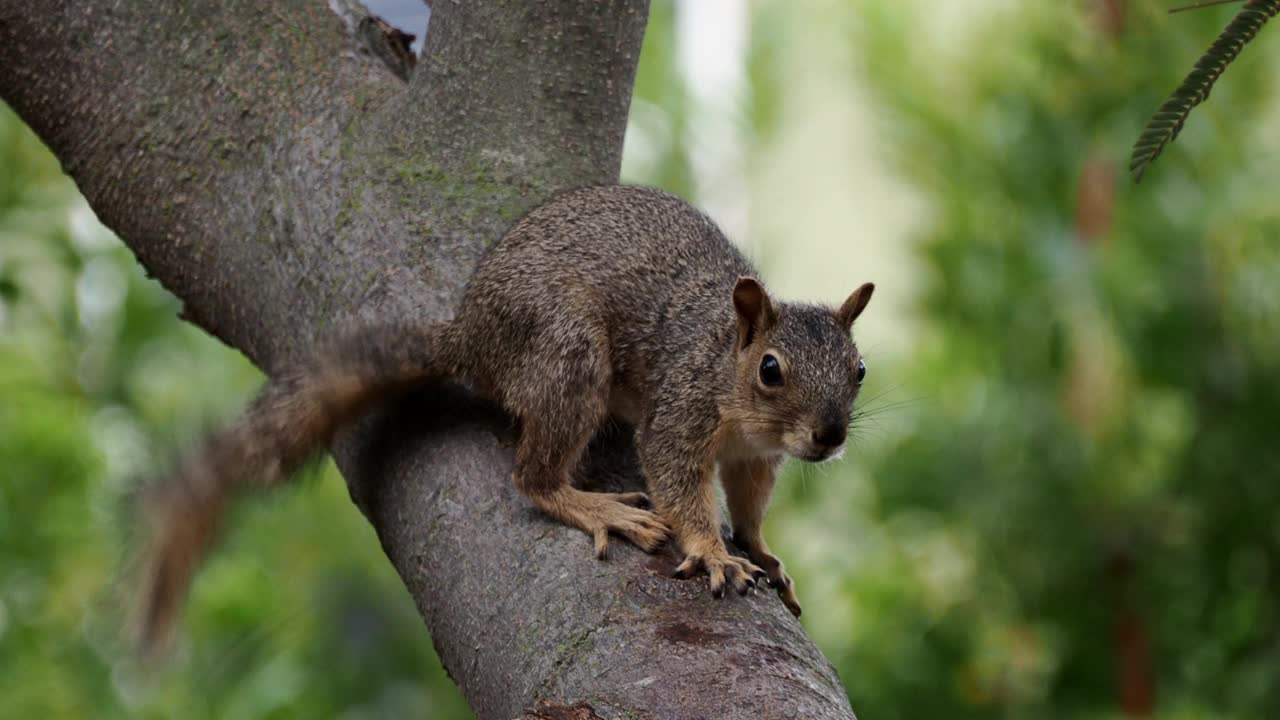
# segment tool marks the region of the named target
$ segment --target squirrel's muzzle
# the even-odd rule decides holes
[[[827,423],[812,433],[812,441],[815,445],[825,449],[831,449],[836,448],[844,444],[847,434],[847,426],[841,422],[835,423]]]

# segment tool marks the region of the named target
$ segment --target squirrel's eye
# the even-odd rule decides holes
[[[760,379],[763,384],[767,386],[780,386],[784,383],[780,364],[776,357],[770,354],[766,354],[763,358],[760,365],[759,372]]]
[[[862,384],[867,372],[866,366],[864,361],[860,358],[856,371],[856,382],[859,386]]]

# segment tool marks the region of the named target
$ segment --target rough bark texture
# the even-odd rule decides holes
[[[334,326],[379,316],[449,317],[480,254],[524,211],[558,189],[616,181],[630,94],[647,13],[646,2],[567,0],[435,2],[424,53],[406,83],[404,66],[389,67],[349,0],[227,0],[173,3],[142,0],[0,1],[0,94],[48,143],[103,220],[120,234],[150,272],[185,302],[185,316],[272,371]],[[650,718],[850,718],[853,714],[832,668],[772,594],[713,600],[704,580],[669,580],[674,556],[649,557],[617,541],[608,562],[594,560],[587,537],[538,515],[511,485],[511,420],[455,390],[437,388],[408,398],[344,435],[334,450],[352,493],[412,593],[447,667],[480,718],[555,717]],[[622,432],[599,438],[583,475],[593,485],[638,485],[633,450]]]

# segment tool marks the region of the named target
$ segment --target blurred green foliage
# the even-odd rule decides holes
[[[875,496],[870,515],[889,530],[891,548],[848,577],[861,629],[837,660],[859,713],[880,719],[934,717],[1280,717],[1280,646],[1277,642],[1280,481],[1280,299],[1276,156],[1253,152],[1258,133],[1275,130],[1275,45],[1245,55],[1159,167],[1139,188],[1127,183],[1124,162],[1135,131],[1179,78],[1182,58],[1221,28],[1223,11],[1163,18],[1166,2],[1022,4],[995,17],[956,61],[941,72],[911,26],[927,2],[882,3],[852,33],[886,118],[893,154],[932,207],[918,246],[927,280],[919,309],[927,324],[902,381],[925,400],[902,410],[901,427],[871,453]]]
[[[1167,3],[1146,0],[1005,4],[958,46],[941,52],[920,22],[937,8],[921,0],[875,0],[813,7],[778,1],[753,3],[741,121],[754,145],[788,132],[786,106],[802,24],[820,22],[843,34],[846,84],[871,89],[887,157],[928,209],[914,242],[923,288],[913,307],[920,328],[904,357],[874,357],[852,456],[840,466],[791,466],[766,531],[798,582],[808,630],[836,664],[858,713],[865,718],[1280,718],[1280,643],[1276,642],[1280,540],[1275,516],[1280,494],[1280,218],[1269,193],[1277,186],[1275,46],[1266,32],[1240,59],[1141,188],[1126,183],[1124,165],[1134,134],[1233,10],[1162,16]],[[174,318],[179,304],[145,276],[123,246],[101,227],[35,137],[5,109],[0,112],[0,705],[0,717],[471,717],[439,665],[410,600],[330,465],[315,480],[244,506],[194,589],[174,661],[154,670],[131,665],[120,644],[120,580],[128,571],[126,495],[133,479],[151,474],[208,426],[235,413],[262,378],[241,356]],[[637,83],[629,177],[692,196],[690,102],[674,56],[676,12],[669,2],[655,2]],[[781,238],[765,237],[765,257],[786,251]]]

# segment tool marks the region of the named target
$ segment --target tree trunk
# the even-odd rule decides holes
[[[395,61],[346,0],[208,0],[170,3],[141,0],[0,0],[0,94],[48,143],[104,222],[119,234],[153,275],[185,302],[184,315],[272,372],[331,328],[377,317],[448,318],[479,256],[520,214],[557,190],[617,179],[631,89],[647,15],[647,2],[532,0],[520,3],[436,0],[423,56],[411,74]],[[649,557],[617,541],[607,563],[593,558],[588,537],[539,515],[511,485],[511,420],[447,387],[418,393],[342,435],[334,450],[354,500],[375,527],[387,554],[415,598],[445,665],[480,718],[559,717],[748,718],[852,718],[835,671],[772,594],[713,600],[704,580],[669,580],[674,555]],[[639,485],[635,457],[625,432],[596,441],[584,474],[595,485]]]

